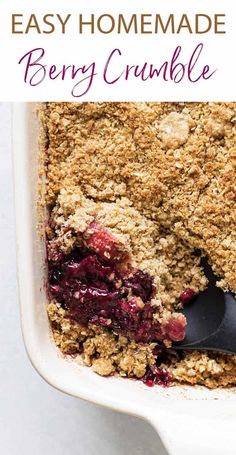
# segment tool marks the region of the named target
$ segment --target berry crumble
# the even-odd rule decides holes
[[[220,278],[217,284],[225,290],[236,291],[236,190],[235,181],[236,159],[236,103],[47,103],[39,107],[39,113],[45,136],[41,152],[46,178],[45,200],[49,214],[46,229],[48,276],[48,313],[55,342],[63,354],[70,355],[102,376],[117,375],[142,379],[147,386],[160,385],[164,386],[176,382],[205,385],[210,388],[236,384],[236,356],[210,352],[176,352],[173,343],[184,339],[187,320],[178,310],[206,288],[208,283],[201,265],[201,257],[206,256],[213,269]]]

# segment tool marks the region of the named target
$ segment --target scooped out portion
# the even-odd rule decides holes
[[[153,221],[147,219],[135,209],[127,198],[122,198],[113,202],[98,202],[86,197],[77,187],[61,191],[56,204],[51,211],[46,231],[47,235],[48,286],[49,304],[48,310],[55,341],[63,353],[77,355],[87,365],[92,366],[95,371],[103,376],[118,373],[122,376],[141,378],[148,385],[161,384],[165,387],[170,381],[171,377],[162,361],[167,361],[172,343],[184,339],[186,323],[185,317],[178,310],[184,301],[205,288],[207,282],[200,265],[200,260],[192,250],[168,233],[160,231],[158,225]]]
[[[84,325],[93,324],[108,328],[138,342],[165,341],[180,341],[184,339],[186,322],[185,317],[181,314],[171,314],[166,317],[161,306],[155,307],[155,297],[159,294],[153,283],[153,278],[146,272],[132,266],[132,258],[119,240],[106,229],[101,226],[94,220],[87,227],[82,236],[78,235],[79,246],[75,246],[69,254],[58,254],[58,244],[55,244],[56,254],[52,241],[49,245],[48,257],[49,261],[49,296],[67,309],[69,318]],[[153,318],[157,313],[159,320]]]

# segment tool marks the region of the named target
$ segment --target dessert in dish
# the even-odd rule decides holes
[[[236,384],[236,356],[204,352],[176,352],[171,344],[184,338],[186,321],[179,309],[207,287],[207,279],[201,266],[201,256],[207,257],[213,269],[220,278],[217,284],[225,290],[236,291],[236,192],[235,181],[236,155],[236,104],[196,103],[48,103],[40,107],[40,116],[46,136],[46,145],[42,151],[46,177],[45,201],[49,215],[46,231],[48,274],[48,312],[56,344],[64,354],[71,355],[103,376],[114,374],[142,379],[147,385],[160,384],[164,385],[176,381],[213,387]]]

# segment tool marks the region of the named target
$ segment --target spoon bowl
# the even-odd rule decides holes
[[[181,312],[186,317],[187,321],[186,334],[185,339],[181,342],[175,343],[175,349],[183,349],[210,350],[234,354],[236,354],[236,301],[232,293],[228,292],[225,293],[221,288],[217,287],[216,283],[218,278],[214,274],[206,259],[202,259],[202,265],[209,282],[207,289],[195,297]]]

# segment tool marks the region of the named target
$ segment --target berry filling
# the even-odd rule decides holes
[[[133,294],[140,297],[143,301],[143,302],[147,302],[151,300],[152,297],[155,292],[153,285],[153,281],[150,275],[140,270],[131,275],[127,278],[123,280],[124,286],[131,290]]]
[[[117,264],[128,259],[128,255],[122,246],[120,242],[106,230],[100,227],[96,222],[92,222],[89,227],[84,237],[84,243],[87,248],[91,251],[95,252],[99,256],[101,260],[107,261],[114,264]]]
[[[168,372],[164,371],[163,369],[159,367],[155,367],[151,368],[149,367],[145,375],[142,380],[143,380],[143,383],[149,387],[153,387],[156,384],[164,387],[168,387],[170,383],[171,379],[171,378]]]
[[[75,247],[71,253],[67,255],[61,253],[56,242],[54,251],[54,241],[48,242],[49,295],[68,310],[68,314],[71,319],[85,325],[90,323],[110,328],[117,333],[125,335],[137,341],[144,342],[169,340],[174,341],[182,341],[185,335],[186,319],[180,314],[171,316],[163,323],[156,321],[153,317],[157,310],[150,302],[156,293],[152,277],[144,271],[131,267],[129,255],[122,244],[106,230],[93,221],[88,227],[83,236],[79,238],[79,246]]]

